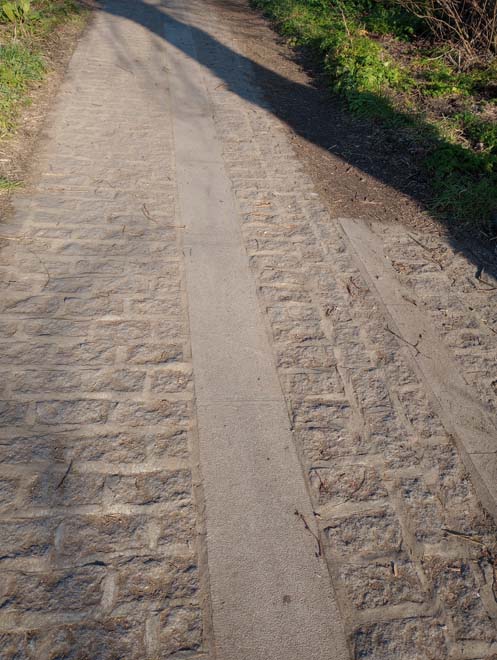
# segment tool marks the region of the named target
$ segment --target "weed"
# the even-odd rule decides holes
[[[264,10],[275,22],[280,31],[289,37],[292,45],[307,48],[324,68],[332,89],[343,96],[354,113],[363,117],[379,120],[388,126],[405,132],[423,147],[425,169],[432,183],[433,195],[432,210],[445,221],[467,227],[490,228],[497,204],[497,126],[493,121],[484,119],[485,110],[495,104],[497,71],[495,62],[476,62],[464,69],[446,44],[434,45],[427,50],[425,40],[422,47],[417,45],[426,29],[422,21],[403,10],[393,0],[380,3],[370,0],[341,0],[331,5],[326,0],[253,0],[254,5]],[[407,50],[401,50],[403,57],[394,57],[399,43],[411,41]],[[389,35],[389,40],[383,40],[377,35]]]
[[[9,0],[0,5],[0,138],[4,138],[15,131],[20,115],[20,109],[30,103],[30,91],[33,85],[43,80],[50,67],[52,36],[60,26],[70,21],[79,21],[83,10],[72,0]]]
[[[0,176],[0,191],[6,191],[8,192],[14,189],[21,187],[22,183],[20,181],[16,181]]]

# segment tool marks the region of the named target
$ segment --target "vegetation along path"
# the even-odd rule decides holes
[[[491,250],[465,242],[428,218],[387,164],[378,169],[364,124],[347,119],[341,106],[314,86],[262,18],[243,0],[111,0],[99,10],[77,48],[38,143],[27,186],[14,192],[0,231],[2,401],[0,405],[0,658],[255,660],[490,660],[497,657],[497,430],[496,426],[497,289]]]

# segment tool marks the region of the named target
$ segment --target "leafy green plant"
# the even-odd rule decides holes
[[[31,5],[30,0],[18,0],[17,2],[5,1],[1,6],[1,14],[3,18],[16,26],[21,25],[28,21],[31,15]]]

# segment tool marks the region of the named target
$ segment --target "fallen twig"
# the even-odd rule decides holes
[[[469,535],[459,531],[453,530],[446,528],[442,528],[442,530],[446,533],[457,537],[462,538],[476,544],[483,546],[485,545],[482,541],[474,538]]]
[[[67,468],[64,474],[59,482],[56,487],[56,489],[58,489],[62,486],[70,471],[72,467],[73,463],[73,459],[71,459]]]
[[[298,511],[296,508],[294,513],[298,518],[302,520],[305,529],[312,535],[315,540],[317,545],[317,549],[315,552],[315,557],[321,557],[323,554],[321,542],[318,536],[312,530],[308,524],[303,514]]]
[[[386,325],[386,330],[400,340],[409,346],[415,349],[416,351],[416,355],[421,354],[422,354],[418,347],[421,337],[417,340],[415,344],[412,343],[405,339],[401,336],[392,330],[387,326]]]

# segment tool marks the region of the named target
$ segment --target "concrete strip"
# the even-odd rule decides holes
[[[189,27],[166,20],[166,36],[169,43],[168,61],[176,143],[177,177],[181,223],[185,225],[185,256],[198,420],[200,459],[205,492],[207,539],[215,641],[218,660],[341,660],[349,657],[342,625],[324,560],[316,555],[317,543],[295,512],[301,513],[315,532],[312,509],[294,446],[287,413],[242,242],[230,185],[225,173],[202,70],[195,60],[195,49]]]
[[[410,301],[411,294],[403,292],[392,266],[383,253],[382,241],[363,221],[352,219],[341,219],[340,223],[365,269],[365,275],[378,294],[393,322],[392,328],[407,344],[416,345],[412,350],[412,357],[438,404],[439,414],[446,428],[456,440],[467,469],[472,473],[474,484],[484,505],[493,515],[497,517],[497,429],[462,376],[460,371],[443,342],[431,325],[428,316]]]

